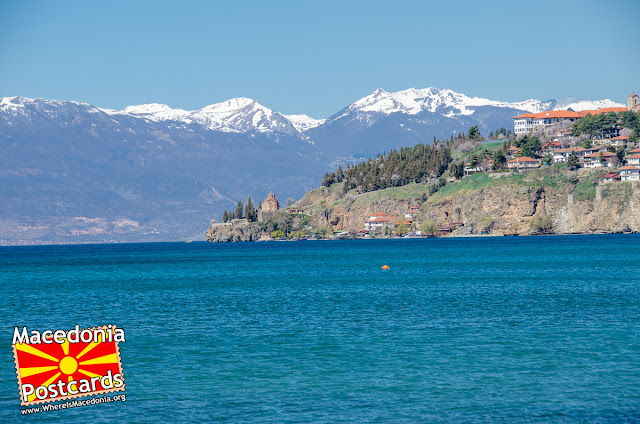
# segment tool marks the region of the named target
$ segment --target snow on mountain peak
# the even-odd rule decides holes
[[[187,124],[198,123],[212,130],[227,132],[245,132],[249,131],[268,132],[279,132],[296,136],[297,130],[284,116],[265,107],[255,100],[244,97],[239,97],[206,106],[202,109],[190,111],[170,107],[166,105],[156,103],[130,106],[118,111],[106,109],[101,109],[104,113],[112,114],[125,114],[143,118],[153,121],[177,121]]]
[[[104,112],[110,114],[127,114],[142,117],[154,121],[177,120],[182,120],[188,116],[189,112],[181,109],[174,109],[165,104],[151,103],[152,104],[147,104],[128,106],[120,111],[116,111],[103,109]]]
[[[312,128],[318,127],[324,123],[327,119],[315,119],[304,114],[296,114],[292,115],[282,115],[291,122],[294,127],[300,132],[303,132]]]
[[[601,108],[621,107],[625,107],[626,105],[615,102],[609,99],[598,100],[594,101],[584,100],[573,98],[564,98],[556,100],[556,105],[555,110],[566,110],[570,108],[575,111],[590,110],[595,110]]]
[[[570,101],[565,102],[552,100],[542,101],[533,99],[517,102],[508,102],[492,100],[480,97],[471,97],[454,91],[450,89],[440,89],[433,87],[422,89],[411,88],[395,92],[388,92],[382,89],[378,89],[366,96],[356,101],[346,108],[348,112],[369,112],[386,114],[399,113],[414,115],[424,111],[437,112],[449,117],[459,115],[472,115],[477,107],[486,106],[491,106],[521,110],[529,112],[539,112],[551,109],[565,109],[570,106],[575,110],[594,109],[601,107],[609,107],[624,106],[607,99],[593,102],[589,101]],[[344,113],[333,119],[337,119],[346,114]]]

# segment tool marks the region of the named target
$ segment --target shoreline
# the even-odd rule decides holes
[[[592,236],[621,235],[638,235],[638,232],[603,232],[601,233],[561,233],[539,234],[524,234],[512,236],[506,236],[502,234],[490,234],[480,235],[476,234],[445,236],[431,237],[426,236],[404,237],[390,237],[349,239],[332,238],[318,239],[314,241],[369,241],[392,240],[416,240],[441,239],[488,238],[500,238],[531,237]],[[289,240],[275,240],[243,241],[217,242],[209,242],[205,240],[195,240],[189,243],[185,240],[163,241],[136,241],[126,242],[62,243],[40,244],[12,244],[0,245],[0,249],[5,248],[49,247],[99,246],[120,245],[164,244],[191,244],[197,245],[210,244],[244,244],[287,241],[285,242],[293,242],[312,241],[308,239],[302,240],[297,239]]]

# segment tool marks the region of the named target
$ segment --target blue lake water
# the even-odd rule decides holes
[[[0,422],[141,422],[319,423],[516,422],[640,422],[640,236],[633,235],[535,237],[224,244],[178,243],[17,247],[0,247],[0,331],[3,349],[0,355]],[[82,328],[115,323],[126,331],[126,341],[120,345],[128,400],[22,417],[18,389],[10,344],[15,326],[41,330],[73,328],[78,323]]]

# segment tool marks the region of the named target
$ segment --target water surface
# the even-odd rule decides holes
[[[635,235],[578,236],[225,244],[179,243],[18,247],[0,247],[0,332],[5,348],[0,357],[0,422],[142,422],[325,423],[506,422],[640,422],[640,276],[640,237]],[[82,328],[113,323],[125,329],[127,340],[120,347],[126,383],[127,401],[45,413],[28,417],[21,416],[10,344],[14,325],[40,330],[73,328],[78,323]]]

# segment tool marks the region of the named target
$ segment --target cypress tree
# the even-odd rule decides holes
[[[252,203],[251,198],[249,197],[246,204],[245,209],[245,215],[248,221],[253,222],[251,221],[255,221],[255,210]]]
[[[228,220],[228,215],[226,210],[224,210],[222,217],[222,221],[226,223]]]
[[[243,206],[241,201],[238,201],[236,209],[235,217],[236,215],[237,219],[242,219],[243,217]]]

